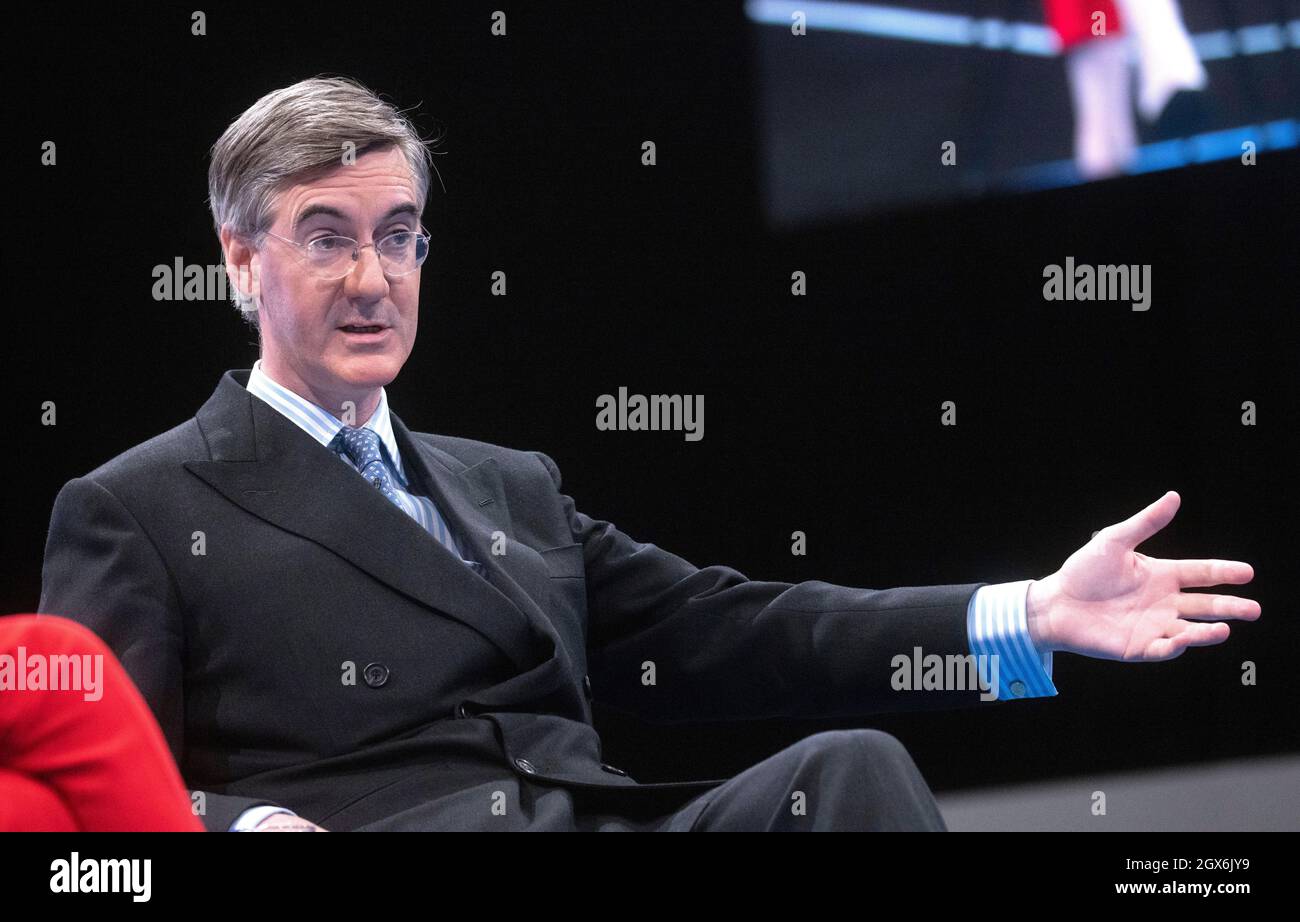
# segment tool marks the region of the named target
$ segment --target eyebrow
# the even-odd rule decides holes
[[[309,206],[297,215],[292,224],[291,230],[296,229],[298,225],[315,216],[324,215],[346,221],[350,220],[349,216],[339,209],[329,205],[315,204]],[[381,224],[401,214],[407,214],[419,217],[419,211],[413,203],[405,202],[390,209],[381,219],[379,223]]]

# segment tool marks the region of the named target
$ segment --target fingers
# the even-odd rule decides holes
[[[1256,621],[1262,612],[1259,603],[1253,600],[1229,595],[1194,593],[1179,593],[1176,605],[1181,618],[1224,618]]]
[[[1208,623],[1180,622],[1183,626],[1182,630],[1170,637],[1160,638],[1152,642],[1148,647],[1147,654],[1150,659],[1163,660],[1175,658],[1189,647],[1214,645],[1226,641],[1230,634],[1230,628],[1228,624],[1221,622]]]
[[[1178,581],[1181,587],[1208,587],[1226,584],[1243,584],[1253,580],[1254,572],[1250,564],[1239,561],[1212,559],[1200,560],[1188,559],[1175,561]]]
[[[1161,498],[1127,520],[1108,527],[1109,536],[1121,542],[1130,548],[1134,548],[1166,526],[1173,518],[1179,507],[1181,501],[1179,495],[1173,491],[1169,491]]]

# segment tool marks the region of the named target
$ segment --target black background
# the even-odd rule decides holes
[[[1173,524],[1141,549],[1158,556],[1238,558],[1255,564],[1262,621],[1234,627],[1230,641],[1163,664],[1132,665],[1056,656],[1057,697],[944,713],[863,717],[902,738],[935,789],[1297,750],[1294,503],[1296,152],[1264,154],[1251,169],[1232,161],[1065,190],[913,210],[796,232],[769,232],[761,211],[753,31],[736,5],[511,5],[507,39],[489,35],[490,4],[343,6],[315,3],[210,7],[207,37],[190,35],[190,8],[20,8],[10,13],[11,192],[5,365],[11,424],[6,433],[2,611],[34,610],[50,505],[63,482],[193,415],[226,369],[251,366],[256,340],[227,302],[154,302],[152,266],[219,260],[206,199],[207,150],[228,124],[263,93],[321,72],[352,75],[404,107],[419,104],[418,127],[445,136],[426,222],[436,239],[422,278],[422,326],[413,356],[388,391],[393,408],[411,427],[548,452],[581,510],[701,564],[726,563],[755,578],[879,587],[1045,577],[1096,530],[1177,489],[1184,505]],[[848,724],[819,722],[652,728],[603,712],[607,757],[643,781],[732,773],[808,733]],[[1152,309],[1105,302],[1044,302],[1041,269],[1072,254],[1078,262],[1152,264]],[[666,432],[597,432],[594,399],[622,385],[634,393],[704,394],[704,441]],[[490,297],[489,274],[508,272],[509,297]],[[792,270],[808,272],[808,296],[789,295]],[[58,166],[40,166],[41,141],[58,142]],[[957,402],[958,427],[939,425],[943,400]],[[790,555],[791,531],[808,533],[808,556]],[[1259,426],[1240,425],[1242,401],[1258,404]],[[1239,684],[1242,661],[1258,664],[1258,686]],[[640,144],[656,141],[658,166],[640,165]],[[45,400],[57,403],[58,426],[39,424]]]

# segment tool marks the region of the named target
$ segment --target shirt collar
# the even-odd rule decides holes
[[[328,448],[344,424],[335,416],[273,380],[262,370],[260,358],[253,365],[246,388],[250,393],[264,401],[324,446]],[[385,390],[381,388],[379,405],[363,427],[372,429],[378,434],[397,474],[405,481],[400,455],[392,428]]]

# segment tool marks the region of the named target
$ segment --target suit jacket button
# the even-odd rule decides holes
[[[380,663],[370,663],[364,667],[363,674],[364,680],[369,687],[374,688],[382,687],[388,680],[390,673],[388,667]]]
[[[470,717],[465,703],[460,703],[455,710],[455,717],[463,719]]]
[[[593,699],[593,696],[591,682],[589,675],[583,675],[583,688],[585,696],[589,701]]]
[[[515,765],[523,772],[530,774],[536,774],[536,769],[527,759],[521,758],[515,759]]]
[[[601,767],[604,771],[625,777],[628,773],[624,770],[615,766],[602,762]]]

